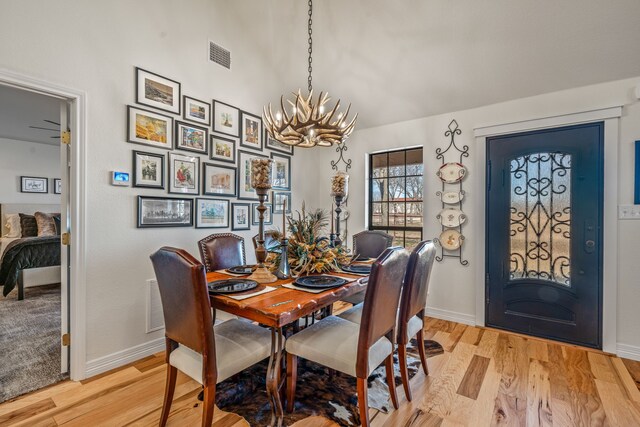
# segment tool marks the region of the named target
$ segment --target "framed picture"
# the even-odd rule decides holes
[[[272,188],[282,190],[291,190],[291,157],[271,152],[271,159],[273,160],[272,181]]]
[[[213,99],[212,117],[213,125],[213,131],[236,137],[239,137],[240,133],[240,123],[239,110],[232,106]]]
[[[237,194],[237,169],[234,167],[225,166],[208,163],[203,163],[203,194],[208,195],[235,197]]]
[[[131,106],[127,106],[127,123],[128,135],[127,140],[132,143],[138,143],[166,149],[172,149],[173,145],[172,139],[173,135],[173,118],[165,115],[145,110]]]
[[[264,213],[264,225],[273,225],[273,215],[272,208],[271,204],[266,204],[265,202],[265,206],[268,209]],[[252,225],[259,225],[259,212],[257,209],[260,203],[252,203]]]
[[[183,119],[204,125],[209,126],[211,125],[211,104],[185,95],[183,98]]]
[[[164,169],[165,155],[138,151],[133,150],[133,187],[139,187],[164,189]]]
[[[240,150],[238,152],[238,199],[245,200],[253,200],[257,201],[258,197],[255,191],[251,185],[251,160],[257,158],[268,158],[265,156]]]
[[[216,160],[220,161],[234,163],[235,165],[236,159],[236,139],[227,138],[216,135],[211,135],[210,137],[209,158],[212,160]]]
[[[48,178],[41,177],[37,177],[21,176],[21,193],[48,193]]]
[[[207,147],[208,133],[207,129],[197,126],[189,124],[184,122],[176,121],[175,132],[175,149],[207,154]]]
[[[183,155],[175,153],[169,153],[169,193],[188,194],[199,194],[199,180],[200,158],[198,157]]]
[[[287,209],[286,213],[289,214],[291,213],[291,192],[280,192],[274,191],[272,196],[273,204],[273,213],[283,213],[283,204],[285,199],[287,199]]]
[[[244,147],[259,151],[263,151],[262,138],[262,119],[259,117],[243,111],[241,114],[241,125],[242,130],[240,138],[240,145]]]
[[[193,226],[193,199],[178,198],[160,197],[138,196],[138,213],[137,228],[160,227],[188,227]]]
[[[196,228],[229,228],[229,200],[219,199],[214,199],[196,198]]]
[[[293,155],[294,151],[294,147],[290,145],[285,144],[271,137],[265,129],[263,133],[265,140],[265,147],[271,150],[280,152],[289,155]]]
[[[232,203],[232,222],[231,229],[232,231],[249,230],[251,226],[251,214],[250,207],[249,203]]]
[[[62,183],[61,179],[54,178],[54,194],[61,194],[62,192]]]
[[[180,111],[181,84],[178,82],[140,68],[136,66],[136,103],[173,113],[179,115]]]

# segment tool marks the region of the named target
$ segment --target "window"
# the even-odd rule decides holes
[[[393,244],[411,248],[422,240],[423,224],[423,177],[424,169],[422,148],[407,149],[371,154],[369,168],[369,230],[380,230],[391,234],[394,238]]]

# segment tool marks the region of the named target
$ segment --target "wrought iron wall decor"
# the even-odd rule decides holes
[[[440,178],[442,187],[436,194],[442,203],[442,210],[437,216],[442,228],[441,235],[433,240],[440,246],[440,252],[435,259],[440,262],[448,257],[458,259],[461,265],[468,266],[470,261],[463,259],[464,236],[463,228],[467,218],[462,208],[466,193],[463,189],[463,181],[467,174],[467,169],[463,163],[463,158],[469,158],[469,145],[458,146],[455,141],[455,136],[462,133],[455,119],[450,122],[444,136],[451,138],[447,148],[436,148],[436,159],[441,160],[441,166],[436,174]],[[447,162],[445,158],[447,154],[456,161]]]
[[[349,232],[348,229],[348,222],[350,215],[350,211],[348,207],[348,201],[349,197],[348,194],[342,199],[341,208],[340,224],[342,245],[348,248],[348,244],[349,240],[347,238]],[[339,171],[342,163],[344,166],[344,171],[347,172],[352,166],[352,160],[345,157],[345,153],[348,149],[346,141],[341,144],[337,144],[336,151],[340,156],[335,160],[331,160],[330,165],[331,163],[332,170]]]

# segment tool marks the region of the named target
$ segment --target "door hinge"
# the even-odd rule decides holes
[[[70,334],[68,333],[66,333],[62,335],[62,345],[65,346],[70,346]]]
[[[490,274],[488,273],[486,273],[485,280],[485,294],[486,304],[488,305],[490,302],[490,291],[489,293],[490,285]]]
[[[62,233],[61,236],[61,243],[66,246],[70,245],[70,241],[71,239],[70,233]]]
[[[491,176],[492,168],[491,161],[490,159],[487,163],[487,190],[491,190]]]
[[[71,140],[71,135],[70,131],[62,131],[61,133],[61,137],[60,139],[62,144],[69,145]]]

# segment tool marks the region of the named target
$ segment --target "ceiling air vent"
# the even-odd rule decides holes
[[[231,52],[213,42],[209,41],[209,60],[222,66],[230,70],[231,60]]]

